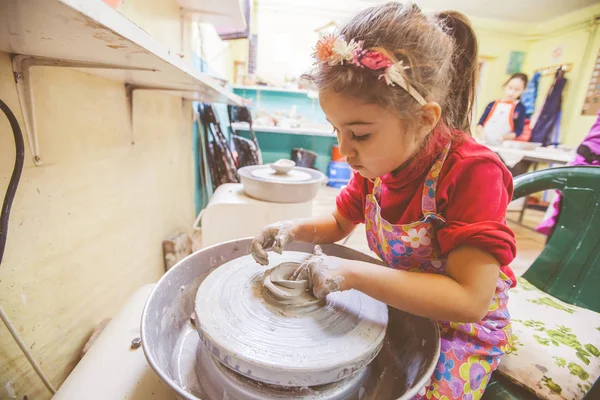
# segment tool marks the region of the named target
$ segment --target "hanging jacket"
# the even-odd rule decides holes
[[[534,112],[535,108],[536,99],[537,99],[539,83],[541,76],[540,72],[535,72],[530,81],[529,81],[525,90],[521,96],[521,101],[525,108],[525,114],[526,118],[531,118]]]
[[[556,73],[554,82],[549,91],[539,117],[532,130],[531,142],[540,143],[544,146],[550,145],[552,141],[552,135],[558,127],[557,124],[558,121],[562,103],[562,93],[567,82],[566,78],[564,78],[564,71],[560,70]]]

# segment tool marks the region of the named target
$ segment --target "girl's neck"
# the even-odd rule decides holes
[[[397,176],[401,174],[404,177],[420,176],[424,172],[429,169],[437,156],[441,153],[452,137],[452,132],[442,123],[431,132],[424,140],[420,148],[420,150],[402,165],[392,172],[392,175]]]

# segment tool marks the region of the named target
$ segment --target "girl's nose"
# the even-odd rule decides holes
[[[337,134],[338,138],[339,150],[340,154],[346,158],[351,158],[355,156],[356,156],[356,152],[352,145],[351,139],[346,137],[345,138],[343,134],[339,133]]]

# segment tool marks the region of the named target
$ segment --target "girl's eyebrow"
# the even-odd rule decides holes
[[[341,125],[347,126],[366,125],[373,125],[374,123],[374,122],[358,120],[354,120],[354,121],[347,122]],[[327,119],[327,121],[333,125],[333,123]]]

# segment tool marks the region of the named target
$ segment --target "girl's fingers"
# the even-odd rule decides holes
[[[300,265],[292,275],[291,280],[304,280],[308,279],[309,273],[309,269],[307,263],[305,262]]]
[[[313,255],[318,256],[323,255],[323,252],[320,246],[318,245],[316,245],[313,250]]]

